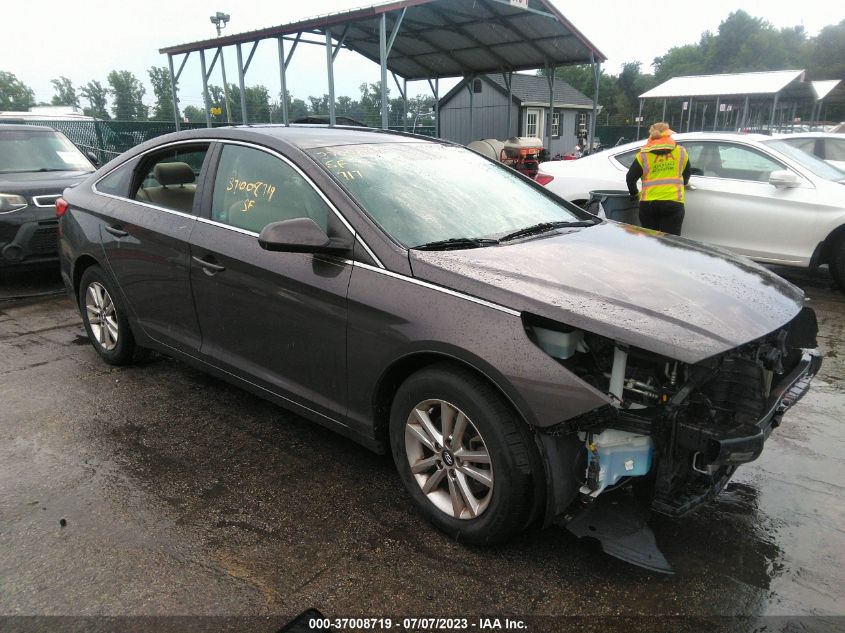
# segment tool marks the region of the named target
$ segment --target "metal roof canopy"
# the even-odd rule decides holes
[[[778,101],[783,98],[796,100],[816,98],[810,83],[805,80],[805,70],[784,70],[758,72],[674,77],[639,96],[640,120],[642,116],[643,103],[647,99],[662,99],[665,120],[666,104],[669,99],[689,99],[691,113],[693,100],[705,102],[715,101],[714,131],[722,98],[729,100],[744,97],[741,127],[745,125],[750,100],[760,101],[772,99],[772,108],[770,118],[770,126],[774,124]],[[691,115],[687,120],[687,132],[690,127]]]
[[[640,95],[640,99],[650,99],[752,95],[768,96],[783,92],[794,84],[806,87],[803,81],[804,70],[786,70],[781,71],[675,77]]]
[[[277,39],[282,93],[286,90],[285,70],[298,43],[326,46],[330,120],[334,124],[334,100],[333,62],[341,47],[358,53],[381,65],[382,88],[387,87],[387,71],[391,72],[402,97],[407,101],[407,80],[427,80],[438,102],[439,78],[495,73],[511,74],[515,71],[584,63],[593,63],[596,79],[594,106],[597,100],[599,65],[607,58],[547,0],[401,0],[317,17],[283,25],[163,48],[158,52],[168,55],[177,127],[179,122],[176,88],[187,58],[193,52],[200,52],[207,121],[211,125],[207,83],[216,62],[224,46],[236,46],[243,119],[247,123],[244,79],[259,41]],[[173,71],[173,57],[180,54],[185,55],[177,73]],[[382,102],[382,127],[387,128],[387,99]],[[205,52],[215,52],[208,70],[205,61]],[[252,46],[245,63],[242,51],[244,43]],[[284,123],[288,125],[287,102],[282,99]],[[285,55],[285,42],[291,42],[290,51]],[[315,40],[309,36],[324,36],[324,42]],[[404,89],[397,77],[403,78]]]

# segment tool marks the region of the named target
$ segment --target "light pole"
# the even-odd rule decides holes
[[[231,124],[231,114],[229,94],[225,68],[224,57],[221,46],[220,51],[220,59],[224,89],[224,97],[225,101],[227,122]],[[230,15],[221,12],[217,12],[216,15],[210,17],[210,21],[215,25],[217,32],[217,36],[220,37],[222,29],[225,28],[230,19]]]

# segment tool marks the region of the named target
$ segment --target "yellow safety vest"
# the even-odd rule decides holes
[[[688,162],[688,155],[684,148],[676,144],[666,145],[652,145],[641,150],[636,157],[642,168],[642,185],[641,200],[646,202],[664,200],[685,203],[685,191],[683,179],[683,172]],[[654,153],[653,149],[668,149],[672,150],[668,153]]]

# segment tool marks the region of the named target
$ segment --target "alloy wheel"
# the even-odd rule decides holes
[[[87,288],[85,298],[85,305],[89,326],[96,341],[106,351],[113,351],[118,344],[119,330],[114,303],[110,295],[103,285],[98,282],[91,282]]]
[[[423,493],[439,509],[448,515],[458,519],[473,519],[481,515],[490,504],[494,484],[492,459],[483,438],[466,414],[455,406],[443,400],[431,399],[419,403],[411,411],[405,425],[405,447],[410,470]]]

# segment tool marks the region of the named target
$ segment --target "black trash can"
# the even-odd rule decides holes
[[[604,211],[604,217],[611,220],[640,226],[638,200],[631,200],[628,190],[595,190],[590,192],[590,198],[585,207],[587,211],[596,215],[601,215],[600,211]]]

